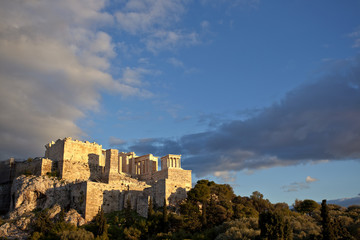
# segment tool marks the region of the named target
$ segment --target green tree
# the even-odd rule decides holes
[[[326,203],[326,200],[323,200],[321,206],[321,215],[322,221],[321,219],[322,229],[322,239],[325,240],[334,240],[336,239],[334,235],[333,228],[331,223],[331,219],[329,213],[328,207]]]
[[[261,239],[266,239],[270,240],[274,239],[281,240],[288,240],[292,239],[292,230],[289,222],[285,221],[284,217],[281,213],[277,212],[265,211],[267,212],[263,212],[259,215],[259,219],[260,235]]]
[[[188,193],[188,199],[192,201],[198,201],[202,203],[203,203],[209,199],[210,195],[210,187],[206,184],[205,183],[207,182],[204,182],[198,181],[194,188],[191,189]]]
[[[95,226],[97,227],[97,231],[96,235],[99,236],[106,237],[108,232],[108,228],[107,221],[104,214],[103,208],[101,207],[98,212],[98,213],[95,217]]]
[[[148,206],[148,218],[151,218],[154,213],[153,206],[152,198],[150,197],[149,203]]]
[[[167,207],[166,198],[164,198],[163,211],[163,226],[165,233],[168,229],[168,211]]]
[[[125,213],[124,212],[125,216],[125,225],[128,227],[132,226],[134,223],[134,219],[132,215],[132,210],[130,196],[128,196],[126,204]]]
[[[298,200],[296,199],[295,201],[294,208],[297,212],[305,214],[311,215],[313,211],[319,208],[320,206],[318,203],[313,200],[308,199],[302,200],[304,201]]]

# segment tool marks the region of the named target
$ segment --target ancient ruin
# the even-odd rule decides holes
[[[78,141],[71,138],[65,138],[47,144],[44,158],[30,159],[22,162],[18,162],[11,159],[5,162],[0,162],[0,211],[3,213],[7,212],[19,215],[27,211],[31,211],[37,208],[50,208],[57,204],[66,209],[74,209],[83,216],[86,221],[92,220],[101,206],[107,212],[122,210],[130,203],[132,208],[136,210],[141,216],[147,216],[148,206],[150,198],[155,206],[163,206],[164,202],[175,209],[186,196],[192,185],[191,178],[191,170],[182,170],[181,165],[181,155],[175,155],[171,154],[161,157],[161,167],[159,171],[158,158],[150,154],[138,157],[134,152],[120,152],[115,149],[104,150],[100,144]]]

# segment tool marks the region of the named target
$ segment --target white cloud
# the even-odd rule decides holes
[[[360,25],[356,30],[349,34],[348,33],[348,37],[353,38],[354,40],[354,42],[352,46],[353,48],[357,48],[360,47]]]
[[[111,36],[99,29],[103,26],[113,24],[114,20],[111,15],[103,11],[106,1],[100,0],[28,1],[0,1],[0,107],[1,111],[0,122],[0,159],[11,157],[42,156],[44,151],[41,146],[52,140],[67,136],[80,137],[85,134],[78,126],[76,122],[83,118],[87,110],[96,111],[99,107],[100,89],[119,93],[125,96],[133,95],[150,96],[151,92],[141,88],[140,84],[131,84],[114,79],[108,72],[111,58],[115,57],[114,44]]]
[[[200,24],[203,29],[205,29],[209,28],[210,24],[209,22],[204,20],[205,21],[200,22],[202,23]]]
[[[306,183],[309,183],[314,182],[319,180],[315,178],[310,177],[312,176],[307,176],[306,179]]]
[[[169,63],[176,67],[184,67],[184,66],[183,62],[178,59],[171,57],[173,58],[169,58],[168,61]]]
[[[159,0],[155,1],[151,0],[130,0],[126,2],[123,8],[118,11],[115,15],[117,20],[117,23],[120,27],[122,29],[133,34],[147,32],[152,32],[155,28],[168,26],[175,22],[179,21],[181,14],[185,11],[184,4],[185,1],[181,0],[174,0],[170,1],[166,0]]]
[[[318,179],[308,176],[307,175],[305,182],[294,182],[288,185],[285,185],[281,188],[286,192],[293,192],[302,190],[311,188],[310,187],[310,185],[313,181],[314,182],[318,181]]]
[[[179,30],[174,30],[176,31],[170,30],[171,31],[163,30],[159,30],[154,33],[150,35],[149,36],[148,38],[144,39],[144,42],[148,50],[152,52],[156,53],[161,50],[170,50],[175,48],[179,46],[188,46],[195,45],[200,43],[199,35],[195,32],[186,32]]]
[[[221,181],[226,182],[235,182],[236,180],[236,172],[228,171],[215,171],[214,174],[214,176],[220,179]]]
[[[147,50],[156,53],[161,50],[170,50],[179,46],[187,46],[195,44],[199,42],[199,37],[197,33],[193,32],[189,32],[178,28],[176,24],[181,20],[181,16],[185,13],[187,0],[174,0],[170,1],[166,0],[159,0],[155,1],[151,0],[129,0],[115,13],[116,23],[119,29],[133,35],[139,35]]]

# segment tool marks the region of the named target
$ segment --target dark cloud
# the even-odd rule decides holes
[[[129,148],[143,153],[152,152],[159,155],[170,153],[181,153],[183,157],[183,166],[191,169],[199,176],[220,171],[237,171],[245,169],[258,169],[279,166],[294,165],[311,161],[360,159],[360,55],[354,59],[338,62],[338,69],[317,81],[297,88],[289,92],[283,100],[263,110],[255,116],[246,120],[235,120],[225,123],[210,131],[200,133],[185,135],[178,139],[151,139],[145,142],[139,141]]]

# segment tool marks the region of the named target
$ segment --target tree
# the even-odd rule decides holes
[[[269,239],[288,240],[292,239],[292,230],[289,222],[285,221],[284,217],[281,213],[277,212],[265,211],[267,212],[263,212],[259,215],[259,219],[260,235],[261,239]]]
[[[164,231],[167,231],[168,227],[168,212],[167,207],[166,198],[164,198],[163,211],[163,221]]]
[[[150,197],[148,209],[148,218],[151,218],[154,213],[153,206],[152,198]]]
[[[326,203],[326,200],[323,200],[321,206],[321,214],[322,222],[321,220],[322,228],[322,239],[325,240],[334,240],[337,238],[335,238],[331,222],[331,219],[329,213],[328,207]]]
[[[201,181],[197,181],[199,182],[195,185],[195,187],[190,190],[187,195],[188,195],[188,199],[192,201],[198,201],[202,203],[203,203],[209,199],[210,195],[210,187],[206,184],[202,183],[198,183]]]
[[[311,216],[312,212],[318,208],[319,208],[319,204],[313,200],[308,199],[302,200],[304,201],[298,200],[296,198],[295,202],[294,207],[297,212],[305,214],[305,213]]]
[[[133,225],[134,221],[132,214],[131,204],[130,195],[127,199],[125,211],[125,223],[127,227],[129,227]]]
[[[104,214],[103,208],[101,207],[98,212],[98,213],[95,218],[95,224],[97,228],[97,236],[107,236],[108,230],[107,221]]]

